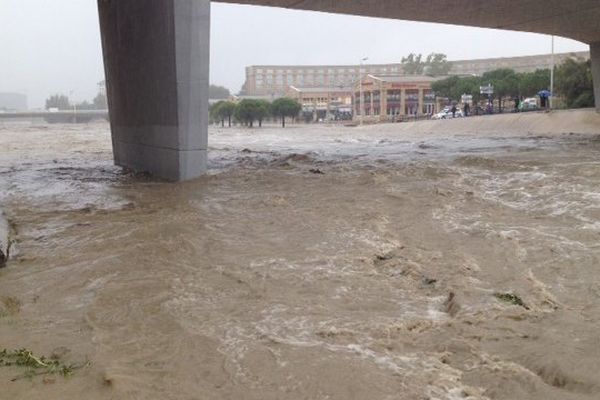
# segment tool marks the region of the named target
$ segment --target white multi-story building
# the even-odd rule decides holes
[[[333,90],[342,87],[350,87],[356,83],[361,75],[393,76],[404,75],[402,63],[392,63],[390,64],[366,64],[362,66],[362,75],[359,71],[361,67],[357,65],[266,65],[250,66],[246,68],[246,81],[242,88],[241,94],[253,96],[281,96],[287,93],[290,86],[305,88],[329,88]],[[449,75],[481,75],[486,72],[501,68],[509,68],[519,72],[532,72],[538,69],[550,68],[551,62],[551,54],[529,56],[472,60],[449,61],[450,67]],[[578,58],[589,59],[589,52],[555,54],[555,63],[558,65],[568,58]]]

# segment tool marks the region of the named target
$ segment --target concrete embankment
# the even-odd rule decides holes
[[[0,268],[5,266],[9,256],[10,238],[10,227],[4,215],[0,209]]]
[[[524,135],[522,134],[541,135],[570,133],[583,134],[600,134],[600,114],[593,109],[582,109],[578,110],[564,110],[547,112],[503,114],[484,116],[478,116],[466,118],[458,118],[450,120],[432,120],[386,125],[385,130],[403,131],[412,133],[435,134],[477,134]]]

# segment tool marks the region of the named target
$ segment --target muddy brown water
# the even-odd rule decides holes
[[[181,185],[156,181],[123,172],[111,164],[110,137],[107,124],[61,125],[6,123],[0,125],[0,204],[16,229],[16,248],[6,268],[0,269],[0,299],[17,301],[18,309],[0,314],[0,348],[28,348],[47,356],[58,349],[69,363],[89,359],[91,365],[69,377],[18,379],[19,369],[0,367],[0,399],[453,399],[600,399],[600,139],[591,135],[402,135],[376,127],[354,128],[300,127],[246,130],[210,128],[210,175]],[[519,296],[523,306],[506,301],[506,293]]]

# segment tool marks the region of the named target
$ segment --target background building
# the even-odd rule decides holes
[[[25,111],[28,109],[27,102],[27,96],[23,94],[17,93],[8,93],[0,93],[0,111]]]
[[[431,89],[431,83],[444,77],[437,78],[425,76],[381,76],[367,75],[362,81],[355,86],[354,101],[355,118],[370,122],[402,120],[405,116],[416,115],[433,114],[437,111],[435,95]]]
[[[332,120],[344,120],[352,118],[352,102],[353,90],[352,86],[329,88],[330,87],[300,88],[291,85],[286,94],[286,96],[297,100],[302,106],[302,113],[306,121]]]
[[[347,65],[327,66],[250,66],[246,68],[246,81],[240,93],[247,95],[264,95],[285,94],[290,86],[302,88],[315,88],[324,87],[334,89],[353,86],[359,80],[359,65]],[[363,65],[363,73],[380,74],[399,74],[402,70],[401,64],[387,64],[385,65]]]
[[[475,60],[470,60],[450,61],[451,66],[450,75],[481,75],[487,72],[497,69],[506,68],[511,69],[518,73],[529,72],[533,72],[539,69],[550,69],[552,58],[551,54],[539,55],[515,57],[503,58],[495,58]],[[570,53],[559,53],[554,55],[555,66],[561,64],[568,58],[576,58],[589,59],[590,55],[589,52],[574,52]]]
[[[350,87],[356,84],[359,78],[359,65],[282,66],[268,65],[246,67],[246,80],[241,91],[242,95],[259,96],[267,96],[285,95],[290,86],[302,88],[328,88],[332,90],[342,87]],[[501,68],[509,68],[519,72],[532,72],[538,69],[550,68],[551,62],[551,54],[519,57],[449,61],[450,67],[449,75],[481,75],[486,72]],[[403,75],[402,64],[398,63],[390,64],[366,64],[362,66],[363,75],[370,74],[378,76],[391,75]],[[580,58],[589,59],[589,52],[555,54],[555,63],[558,65],[568,58]]]

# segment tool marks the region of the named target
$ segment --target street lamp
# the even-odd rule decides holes
[[[551,41],[551,65],[550,86],[550,90],[549,105],[551,110],[553,109],[554,97],[554,70],[555,66],[554,51],[555,38],[553,34],[552,36]]]
[[[69,93],[70,98],[69,100],[73,101],[73,122],[76,123],[77,121],[77,108],[76,103],[74,99],[74,90],[70,90]]]
[[[363,62],[367,61],[369,57],[365,57],[360,60],[359,77],[359,97],[360,97],[359,101],[360,121],[360,125],[363,125],[363,101],[364,101],[363,97],[362,80]]]

